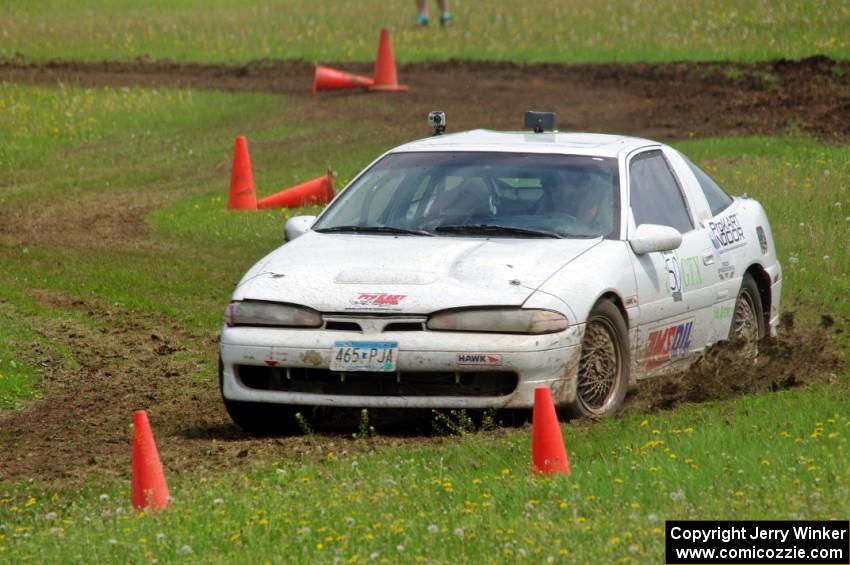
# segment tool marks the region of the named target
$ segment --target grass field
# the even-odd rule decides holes
[[[261,4],[247,1],[193,0],[140,2],[98,0],[72,3],[59,0],[42,0],[23,3],[5,3],[0,9],[0,57],[10,58],[19,53],[29,59],[81,59],[88,60],[149,58],[209,62],[244,62],[263,58],[284,59],[302,58],[311,61],[373,61],[379,27],[390,27],[400,62],[458,58],[522,61],[603,62],[619,61],[730,60],[749,61],[783,57],[798,58],[820,53],[844,60],[850,55],[850,6],[841,0],[775,1],[702,0],[698,2],[610,0],[593,4],[579,0],[560,1],[534,0],[518,3],[511,0],[470,1],[456,0],[450,3],[458,24],[447,30],[413,28],[413,0],[351,2],[347,0],[272,0]]]
[[[368,440],[333,445],[317,436],[306,458],[272,461],[249,474],[196,472],[171,478],[175,508],[159,517],[137,516],[128,506],[127,482],[110,480],[77,492],[22,484],[0,487],[0,555],[17,562],[162,560],[307,562],[343,560],[412,561],[495,561],[552,557],[557,560],[642,562],[656,559],[663,547],[663,520],[670,518],[837,518],[847,514],[850,424],[847,419],[848,381],[843,377],[840,384],[711,404],[651,415],[639,414],[589,427],[564,427],[575,473],[568,479],[542,480],[528,475],[528,433],[506,432],[370,453]],[[0,247],[0,286],[9,298],[0,311],[4,349],[0,350],[0,396],[7,406],[37,393],[37,368],[12,362],[36,334],[40,318],[72,315],[35,302],[27,289],[52,289],[141,312],[156,312],[195,327],[214,332],[232,285],[253,260],[280,243],[283,213],[232,214],[223,210],[233,133],[249,133],[258,186],[278,186],[307,174],[289,162],[319,170],[330,154],[341,178],[349,178],[385,145],[350,147],[357,133],[343,123],[332,124],[334,144],[321,153],[299,138],[297,124],[265,120],[293,102],[263,95],[169,90],[95,90],[5,85],[2,101],[5,108],[29,105],[4,123],[0,134],[22,140],[3,154],[2,167],[13,180],[2,194],[9,204],[24,198],[45,203],[72,190],[76,199],[103,202],[132,190],[142,202],[153,201],[146,223],[152,247],[76,250],[37,242],[25,248],[7,244]],[[754,138],[691,140],[676,145],[702,163],[730,190],[760,198],[771,217],[785,267],[785,303],[811,319],[825,312],[850,317],[848,306],[850,203],[845,180],[850,172],[850,147],[822,145],[810,138]],[[376,139],[395,144],[401,134],[387,127]],[[302,147],[293,153],[280,150],[294,137]],[[68,121],[55,132],[49,126],[63,113]],[[200,372],[213,387],[211,365]],[[154,113],[173,116],[173,120],[149,120]]]
[[[549,479],[530,476],[528,428],[433,438],[392,448],[393,440],[308,435],[300,452],[258,462],[252,472],[195,470],[168,476],[174,500],[172,510],[153,516],[131,510],[127,481],[95,472],[82,487],[31,481],[0,484],[0,562],[458,562],[659,562],[664,548],[663,528],[666,519],[845,519],[850,511],[850,374],[830,384],[650,413],[632,412],[612,421],[563,425],[573,475]],[[130,316],[153,315],[204,335],[214,335],[234,284],[252,262],[281,243],[285,212],[229,213],[224,208],[234,135],[248,135],[258,192],[263,195],[317,175],[332,164],[340,187],[382,150],[422,133],[393,122],[402,101],[381,99],[381,116],[365,141],[357,125],[333,116],[307,119],[303,100],[269,95],[155,88],[88,88],[0,83],[0,137],[12,143],[0,143],[0,219],[10,210],[24,210],[20,229],[0,231],[0,409],[21,409],[40,394],[41,368],[32,350],[47,350],[73,368],[77,361],[67,345],[46,338],[41,328],[52,323],[108,324],[40,299],[49,292],[116,308]],[[93,60],[148,58],[211,62],[300,57],[310,60],[371,61],[379,26],[390,26],[400,61],[464,58],[583,62],[600,61],[745,60],[825,54],[847,59],[850,10],[845,2],[732,2],[612,1],[590,9],[586,3],[494,0],[487,5],[452,0],[458,24],[448,31],[412,29],[412,2],[276,0],[265,4],[196,1],[134,3],[101,1],[82,3],[40,1],[0,5],[0,58]],[[850,309],[850,145],[826,145],[790,130],[786,136],[694,139],[673,144],[702,164],[734,194],[748,193],[762,202],[770,217],[784,271],[783,307],[810,323],[827,313],[846,327]],[[214,344],[199,341],[191,347],[211,351],[197,370],[198,387],[214,388]],[[349,116],[370,108],[362,96],[349,102]],[[42,218],[72,218],[64,234]],[[102,215],[116,215],[133,229],[115,229]],[[836,337],[849,353],[847,332]]]
[[[97,485],[80,492],[56,492],[26,485],[0,492],[0,557],[12,562],[150,562],[334,562],[493,562],[534,561],[655,563],[663,553],[664,519],[729,519],[839,519],[846,516],[850,494],[850,423],[846,410],[850,395],[846,385],[826,386],[698,406],[653,415],[637,414],[587,427],[567,426],[565,436],[574,471],[570,477],[536,478],[529,474],[529,439],[527,433],[478,434],[437,445],[369,452],[368,441],[335,444],[319,439],[303,460],[280,460],[249,474],[228,473],[212,475],[202,470],[172,481],[173,509],[154,517],[131,510],[127,482]]]

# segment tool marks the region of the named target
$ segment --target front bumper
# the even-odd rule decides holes
[[[362,332],[319,329],[224,327],[221,334],[222,394],[227,400],[294,405],[382,408],[532,408],[534,399],[534,388],[543,386],[551,388],[556,405],[566,405],[575,399],[575,382],[583,325],[576,325],[557,333],[541,335],[517,335],[422,331],[368,331]],[[341,373],[328,370],[334,341],[396,341],[399,345],[396,373]],[[489,354],[487,364],[470,364],[468,355]]]

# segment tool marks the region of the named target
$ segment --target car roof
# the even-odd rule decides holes
[[[521,132],[504,132],[479,129],[453,134],[438,135],[408,143],[395,148],[390,152],[451,151],[492,151],[534,153],[548,153],[610,157],[614,158],[640,148],[650,146],[661,146],[659,142],[627,136],[592,133],[556,132],[534,133],[529,131]]]

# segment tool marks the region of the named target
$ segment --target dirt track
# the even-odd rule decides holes
[[[850,62],[836,62],[824,56],[797,61],[778,61],[747,65],[736,63],[676,63],[657,65],[521,65],[497,62],[457,61],[400,65],[399,77],[412,88],[403,98],[411,112],[410,121],[421,135],[422,116],[429,109],[440,108],[448,111],[451,129],[488,128],[517,129],[523,109],[541,109],[557,111],[559,129],[612,132],[667,139],[729,134],[772,134],[798,129],[824,139],[839,141],[850,138]],[[161,85],[266,92],[308,99],[313,67],[305,62],[261,61],[241,66],[184,64],[141,61],[124,63],[112,62],[97,63],[0,61],[0,80],[41,83],[65,82],[88,85],[143,86]],[[315,102],[342,111],[339,101],[350,93],[322,93]],[[371,74],[371,66],[344,63],[336,66],[349,71]]]
[[[171,471],[249,464],[269,454],[285,456],[326,448],[334,441],[336,450],[371,449],[376,442],[354,442],[342,436],[316,442],[303,438],[247,438],[229,423],[214,387],[191,376],[203,361],[216,354],[215,333],[192,334],[177,320],[135,315],[100,304],[42,291],[32,295],[45,304],[80,314],[94,323],[65,321],[40,326],[43,336],[70,348],[79,367],[33,345],[28,360],[44,367],[44,398],[23,411],[0,413],[0,480],[81,481],[88,473],[127,475],[130,445],[127,427],[133,409],[149,407],[163,459]],[[555,109],[561,130],[599,130],[666,139],[727,134],[774,134],[796,128],[833,142],[850,139],[850,64],[815,58],[797,62],[778,62],[755,65],[704,64],[564,66],[469,62],[436,63],[401,66],[399,75],[412,86],[403,111],[411,113],[404,128],[421,135],[424,111],[438,107],[448,112],[451,130],[481,127],[515,129],[523,109]],[[300,99],[300,108],[320,107],[322,116],[350,112],[346,118],[357,121],[359,108],[345,104],[348,94],[331,93],[309,100],[312,66],[299,62],[262,62],[245,66],[208,66],[145,62],[125,63],[35,63],[0,61],[0,80],[40,83],[62,82],[89,85],[168,85],[277,93]],[[762,365],[739,368],[744,382],[731,389],[703,384],[717,363],[729,361],[721,350],[689,377],[653,386],[649,403],[645,391],[636,399],[635,407],[660,406],[804,384],[804,379],[822,380],[841,369],[841,356],[827,346],[826,328],[819,332],[796,332],[789,324],[782,339],[767,346]],[[109,235],[108,242],[144,249],[150,238],[139,219],[156,204],[142,201],[128,219],[120,195],[103,198],[97,210],[82,209],[69,200],[46,208],[0,208],[0,236],[47,246],[60,244],[77,249],[92,249],[103,243],[104,237],[92,237],[93,227]],[[378,444],[407,441],[404,437],[383,435]],[[366,66],[339,65],[356,72],[370,73]],[[807,343],[805,347],[790,348],[789,342]],[[379,112],[381,96],[374,97]]]

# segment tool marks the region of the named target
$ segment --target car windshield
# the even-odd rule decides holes
[[[600,237],[617,238],[619,228],[619,185],[616,159],[573,155],[490,152],[411,152],[389,154],[376,163],[347,188],[322,216],[313,229],[320,232],[372,233],[401,236],[465,236],[531,238],[551,237],[584,238]]]

